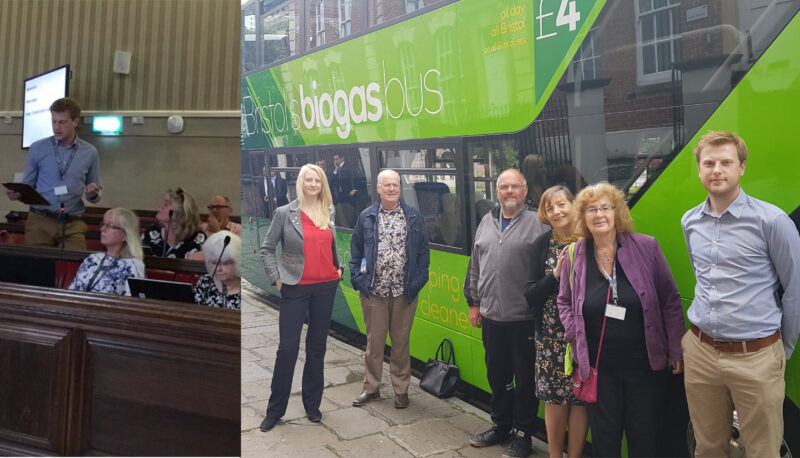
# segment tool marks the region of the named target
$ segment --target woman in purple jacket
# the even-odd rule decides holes
[[[576,242],[572,267],[567,256],[562,266],[558,305],[566,340],[572,343],[576,369],[581,379],[588,379],[591,366],[595,366],[602,333],[603,338],[598,367],[597,402],[588,405],[589,424],[592,431],[593,456],[620,456],[623,432],[627,439],[629,456],[658,456],[663,448],[660,442],[661,420],[665,406],[668,363],[672,365],[672,374],[678,374],[684,369],[680,341],[686,329],[679,294],[668,265],[657,242],[653,237],[632,232],[633,223],[622,192],[611,184],[599,183],[582,190],[576,198],[575,207],[580,216],[577,231],[582,238]]]

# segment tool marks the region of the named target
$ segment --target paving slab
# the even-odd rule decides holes
[[[381,419],[374,416],[364,409],[353,407],[333,411],[324,415],[323,422],[327,426],[339,436],[344,439],[352,439],[384,431],[389,428],[389,425]]]
[[[394,406],[394,394],[392,393],[379,401],[371,402],[365,407],[374,411],[380,416],[387,419],[390,424],[409,424],[420,419],[431,418],[443,418],[455,416],[461,414],[462,412],[449,403],[426,394],[424,395],[419,394],[409,396],[409,406],[404,409],[396,409]]]
[[[385,433],[392,439],[415,456],[426,456],[458,449],[467,445],[469,438],[464,432],[443,419],[434,418],[429,420],[418,421],[408,425],[400,425],[389,428]]]
[[[328,399],[341,406],[352,406],[352,400],[359,396],[362,391],[363,383],[360,381],[346,384],[328,388],[323,391],[323,397]]]
[[[419,389],[419,380],[413,377],[409,388],[410,406],[405,409],[394,409],[394,393],[389,374],[389,364],[384,364],[380,390],[381,398],[360,408],[353,407],[352,402],[362,391],[364,372],[364,354],[362,350],[329,337],[325,363],[325,387],[320,408],[323,415],[321,423],[312,423],[307,420],[300,395],[304,360],[303,341],[293,375],[292,392],[287,410],[281,422],[271,431],[262,434],[258,428],[264,416],[270,392],[270,386],[278,343],[277,327],[279,312],[261,303],[261,299],[245,286],[242,307],[243,313],[241,409],[242,457],[279,457],[398,458],[435,456],[440,457],[500,457],[507,445],[479,449],[469,446],[468,438],[491,427],[489,414],[456,398],[439,399]],[[533,442],[538,456],[546,456],[546,444]]]
[[[333,450],[340,456],[350,458],[373,458],[377,457],[386,458],[409,458],[414,456],[388,437],[382,434],[374,434],[357,439],[340,441],[332,445]]]

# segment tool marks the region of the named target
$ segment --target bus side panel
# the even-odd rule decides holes
[[[800,205],[800,190],[797,185],[800,174],[800,154],[798,154],[797,121],[800,117],[800,55],[795,48],[800,41],[800,15],[794,17],[765,53],[642,198],[632,210],[638,231],[656,236],[668,260],[682,296],[690,299],[694,297],[695,280],[680,225],[680,219],[684,213],[702,202],[707,195],[700,182],[693,151],[702,135],[712,130],[724,130],[736,132],[747,142],[749,153],[746,170],[741,182],[743,188],[748,195],[771,203],[790,213]],[[800,398],[800,357],[795,356],[788,363],[786,371],[786,394],[797,403]]]

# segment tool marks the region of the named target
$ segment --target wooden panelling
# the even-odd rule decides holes
[[[65,64],[71,64],[73,78],[70,82],[70,94],[79,100],[84,110],[103,111],[153,111],[157,110],[212,111],[239,110],[239,56],[240,0],[2,0],[0,4],[0,91],[0,111],[22,111],[24,79]],[[116,50],[132,52],[130,75],[117,75],[112,72],[114,54]]]
[[[239,455],[240,312],[199,306],[75,292],[0,283],[0,403],[0,453],[81,455],[90,454],[149,455]]]
[[[65,329],[43,327],[18,323],[0,323],[0,407],[0,439],[55,452],[63,450],[68,399],[68,386],[61,383],[68,378],[69,371],[69,332]]]

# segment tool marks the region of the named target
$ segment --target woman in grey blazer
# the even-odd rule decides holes
[[[306,341],[306,354],[302,384],[302,400],[309,420],[316,423],[321,420],[320,405],[324,383],[323,369],[327,338],[335,295],[342,272],[338,259],[331,192],[324,171],[316,165],[306,164],[301,168],[296,183],[297,199],[275,211],[267,234],[259,253],[269,282],[280,290],[279,342],[271,387],[271,393],[265,417],[260,426],[261,431],[270,431],[286,412],[304,319],[308,316],[308,327]],[[279,242],[281,246],[280,258],[275,252]]]

